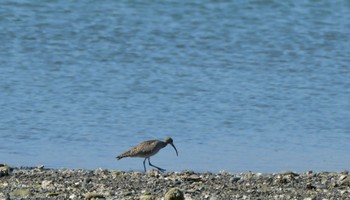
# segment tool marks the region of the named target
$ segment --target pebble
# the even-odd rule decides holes
[[[85,194],[85,199],[96,199],[103,198],[104,200],[104,195],[96,193],[97,192],[89,192]]]
[[[165,195],[165,200],[184,200],[184,196],[182,192],[182,191],[177,188],[173,188],[169,190]]]
[[[342,175],[339,179],[339,185],[344,186],[350,186],[350,176],[348,175]]]
[[[149,193],[145,193],[147,194],[143,194],[140,198],[140,200],[154,200],[157,198]]]
[[[3,200],[9,200],[10,199],[9,196],[4,194],[5,193],[0,192],[0,199]]]
[[[31,192],[29,190],[25,189],[18,189],[20,190],[16,190],[9,193],[10,196],[12,197],[27,198],[30,196],[31,196]]]
[[[12,170],[13,169],[9,166],[4,164],[0,164],[0,177],[9,175]]]

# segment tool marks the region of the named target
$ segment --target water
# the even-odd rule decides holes
[[[283,170],[304,171],[308,170],[325,171],[349,170],[350,160],[350,7],[349,1],[214,1],[100,1],[69,2],[65,1],[23,1],[3,0],[0,6],[0,162],[18,166],[34,166],[42,164],[54,168],[80,168],[91,169],[100,168],[143,171],[142,159],[128,159],[117,161],[115,156],[144,140],[172,137],[179,152],[178,158],[171,147],[167,147],[152,158],[152,163],[172,171],[181,171],[187,169],[201,172],[226,170],[232,172],[252,171],[267,172],[277,172]]]

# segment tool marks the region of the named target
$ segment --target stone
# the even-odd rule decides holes
[[[42,180],[41,187],[44,189],[49,189],[50,187],[51,186],[52,186],[53,181],[51,180],[44,180],[43,182]]]
[[[113,171],[111,172],[114,177],[117,177],[123,174],[123,171],[119,170],[115,171]]]
[[[310,197],[304,198],[304,200],[316,200],[316,196],[314,196]]]
[[[173,188],[169,190],[165,195],[165,200],[184,200],[184,196],[182,191],[177,188]]]
[[[0,199],[3,200],[10,200],[10,199],[7,194],[1,193],[0,191]]]
[[[237,182],[242,178],[240,177],[235,176],[237,177],[232,177],[230,178],[230,182],[235,183]]]
[[[140,198],[140,200],[156,200],[156,197],[151,194],[152,193],[147,192],[143,194]]]
[[[338,180],[340,186],[350,186],[350,176],[348,175],[343,175],[339,178],[339,182]]]
[[[103,198],[104,199],[105,198],[104,195],[96,193],[97,192],[89,192],[85,194],[85,199],[92,199],[95,198],[93,199]]]
[[[289,171],[288,170],[280,172],[281,175],[292,176],[292,177],[297,176],[299,176],[299,174],[292,171]]]
[[[189,175],[189,176],[184,178],[184,180],[193,182],[197,182],[201,181],[201,179],[198,175],[194,174],[193,174]]]
[[[29,190],[23,189],[19,189],[21,190],[16,190],[12,192],[9,193],[11,197],[12,199],[12,197],[27,198],[30,196],[31,196],[31,192]]]
[[[0,177],[9,175],[12,170],[10,166],[3,164],[1,164],[0,167]]]
[[[44,165],[40,165],[35,168],[38,170],[44,170]]]
[[[314,184],[313,187],[317,189],[327,189],[327,186],[323,184]]]
[[[47,197],[55,197],[59,195],[59,193],[49,192],[51,193],[47,193],[46,196]]]

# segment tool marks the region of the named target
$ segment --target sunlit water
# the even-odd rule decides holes
[[[31,166],[42,165],[55,168],[100,168],[143,171],[142,159],[125,159],[118,161],[114,157],[144,140],[172,137],[179,152],[178,158],[170,145],[151,158],[154,164],[172,171],[192,170],[216,172],[222,170],[233,172],[249,171],[274,172],[283,170],[304,171],[308,170],[329,171],[350,170],[350,1],[277,1],[140,1],[21,1],[5,0],[0,3],[0,162],[18,166]]]

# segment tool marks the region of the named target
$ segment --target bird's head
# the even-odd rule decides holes
[[[165,138],[164,142],[167,144],[173,145],[172,146],[175,150],[178,157],[178,153],[176,148],[173,143],[173,139],[170,137],[166,137],[168,138]]]

